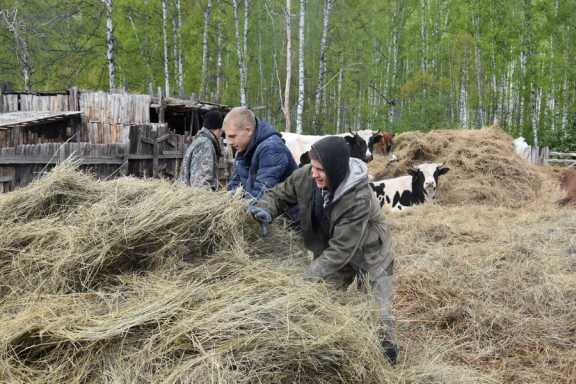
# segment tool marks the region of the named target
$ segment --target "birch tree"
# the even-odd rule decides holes
[[[175,68],[176,78],[176,85],[178,92],[179,96],[183,96],[184,92],[183,65],[182,53],[181,32],[181,0],[175,0],[175,7],[174,24],[175,28],[174,41],[174,53]]]
[[[473,18],[475,41],[475,68],[476,76],[477,98],[477,116],[476,118],[478,127],[482,127],[486,122],[483,105],[483,99],[482,78],[483,78],[481,61],[480,34],[480,5],[478,1],[476,5],[477,12],[474,14]]]
[[[170,82],[169,63],[168,50],[167,27],[168,10],[167,7],[167,0],[162,0],[162,21],[163,43],[163,53],[164,75],[164,92],[166,96],[170,96]]]
[[[113,24],[112,14],[113,6],[113,0],[102,0],[106,8],[106,30],[107,52],[107,57],[109,80],[109,90],[111,91],[116,88],[116,74],[114,58],[114,47]]]
[[[216,96],[215,98],[216,102],[220,102],[222,93],[223,73],[223,65],[222,54],[223,46],[222,48],[223,42],[223,37],[222,22],[218,19],[217,26],[217,47],[216,70]]]
[[[304,36],[305,28],[305,0],[300,0],[299,36],[299,79],[298,98],[297,105],[296,128],[296,133],[301,134],[303,133],[303,110],[304,106],[305,86],[305,79],[304,56],[305,34]]]
[[[241,40],[240,29],[240,24],[238,0],[232,0],[234,22],[235,28],[236,46],[239,70],[240,84],[240,104],[243,106],[247,105],[246,87],[247,75],[246,59],[247,47],[247,36],[249,9],[250,0],[244,0],[245,10],[243,38]]]
[[[202,58],[201,81],[201,95],[206,98],[207,90],[207,81],[208,59],[208,34],[210,19],[212,8],[212,0],[208,0],[204,15],[203,39],[202,40]]]
[[[30,91],[31,89],[32,61],[27,42],[23,35],[23,25],[18,16],[18,10],[15,8],[10,11],[6,10],[0,10],[0,14],[9,31],[13,34],[16,45],[16,57],[17,61],[20,66],[24,83],[24,87],[26,91]]]
[[[318,81],[315,93],[315,106],[313,120],[313,125],[317,133],[319,129],[320,114],[322,113],[321,107],[324,100],[324,94],[326,67],[327,55],[326,57],[327,45],[327,38],[329,25],[329,21],[333,3],[334,0],[324,0],[323,14],[322,33],[320,44],[319,65]]]
[[[286,0],[285,20],[286,24],[286,77],[284,97],[284,105],[283,110],[285,117],[286,124],[285,131],[287,132],[291,132],[290,97],[291,75],[292,37],[291,39],[291,0]]]

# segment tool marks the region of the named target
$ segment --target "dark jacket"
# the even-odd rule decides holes
[[[239,152],[236,156],[234,173],[228,185],[228,190],[234,190],[241,186],[243,187],[247,194],[254,198],[259,199],[266,190],[270,189],[290,176],[297,166],[290,152],[283,141],[279,133],[270,125],[265,121],[257,119],[257,123],[255,131],[251,141],[244,152]]]
[[[335,191],[330,202],[326,207],[329,219],[329,229],[326,235],[312,224],[312,208],[315,185],[311,175],[310,164],[294,172],[287,180],[264,195],[256,205],[267,210],[274,218],[289,204],[297,204],[300,211],[300,222],[306,247],[314,253],[314,259],[304,276],[314,279],[326,279],[350,264],[358,273],[368,273],[372,280],[384,274],[393,261],[389,228],[385,220],[378,201],[368,183],[367,165],[361,161],[353,158],[349,160],[350,172]]]

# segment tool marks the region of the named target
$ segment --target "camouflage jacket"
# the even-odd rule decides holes
[[[219,182],[218,177],[218,163],[221,152],[219,143],[215,136],[206,128],[202,128],[198,133],[196,137],[186,150],[182,163],[179,181],[189,186],[196,187],[208,187],[216,191]]]

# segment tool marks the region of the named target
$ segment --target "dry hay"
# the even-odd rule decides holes
[[[397,283],[396,306],[404,341],[425,337],[433,345],[446,344],[451,346],[448,358],[451,362],[477,368],[502,383],[576,383],[576,279],[573,249],[576,238],[576,218],[573,209],[555,207],[551,200],[524,209],[494,208],[479,205],[467,207],[445,207],[438,205],[428,205],[393,217],[397,262]]]
[[[102,183],[77,172],[69,165],[64,165],[28,187],[0,197],[2,212],[0,231],[0,383],[142,383],[352,383],[491,383],[492,379],[459,363],[448,362],[451,345],[443,343],[430,346],[429,340],[405,340],[402,361],[395,371],[388,366],[379,347],[377,317],[373,302],[355,290],[337,293],[325,285],[306,283],[300,278],[305,260],[291,233],[276,225],[266,242],[259,238],[257,225],[245,215],[245,203],[238,197],[154,181],[126,178]]]
[[[536,198],[541,187],[542,179],[537,169],[515,154],[513,149],[512,138],[496,126],[477,130],[439,130],[428,133],[410,132],[399,135],[395,138],[395,153],[400,161],[390,163],[384,158],[377,158],[369,164],[370,173],[377,180],[404,175],[409,167],[425,162],[445,163],[451,170],[440,180],[438,202],[445,205],[457,205],[475,203],[512,207],[518,207]]]

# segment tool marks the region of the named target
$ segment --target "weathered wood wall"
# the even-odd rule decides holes
[[[23,111],[33,111],[37,112],[44,111],[56,112],[69,111],[79,111],[79,102],[78,100],[79,92],[77,88],[73,88],[69,90],[59,93],[33,93],[29,94],[23,93],[16,93],[0,94],[0,113]]]
[[[158,177],[170,179],[174,179],[178,177],[181,163],[184,151],[189,140],[187,136],[170,133],[166,124],[156,123],[139,126],[132,126],[130,130],[129,161],[129,174],[138,177]]]
[[[72,117],[61,121],[52,122],[30,127],[25,126],[8,128],[4,130],[0,130],[0,148],[13,147],[20,145],[29,144],[58,143],[63,143],[72,139],[76,132],[81,130],[82,122],[80,118]]]
[[[84,112],[86,124],[85,131],[81,136],[83,141],[85,139],[91,143],[97,144],[106,143],[110,144],[117,143],[127,144],[128,142],[130,125],[146,124],[150,122],[150,111],[151,97],[147,95],[119,94],[110,94],[103,92],[86,92],[79,95],[80,110]]]
[[[148,124],[139,126],[130,126],[130,144],[104,144],[78,143],[21,145],[14,147],[0,149],[0,192],[7,192],[26,185],[44,172],[67,158],[72,157],[79,161],[82,169],[88,170],[98,178],[105,178],[129,175],[140,177],[149,177],[164,178],[173,180],[178,177],[184,150],[187,144],[188,137],[169,133],[166,124]]]
[[[3,182],[0,188],[3,193],[26,185],[60,162],[68,158],[77,159],[80,163],[80,168],[93,174],[99,178],[105,178],[117,175],[125,175],[127,170],[126,155],[126,146],[117,144],[98,145],[86,143],[69,143],[61,144],[50,143],[46,144],[22,145],[16,147],[0,149],[0,178]]]

